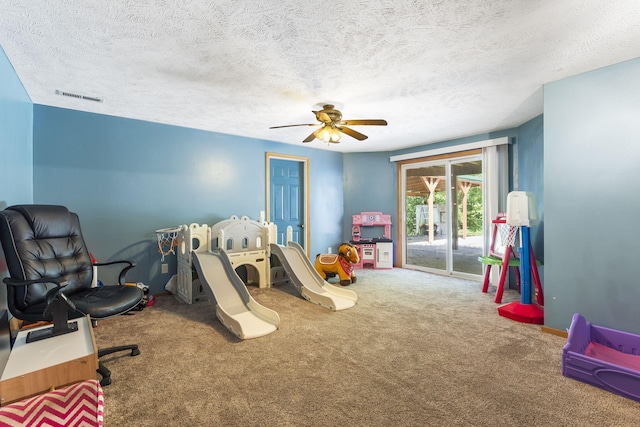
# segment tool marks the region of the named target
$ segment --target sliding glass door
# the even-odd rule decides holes
[[[483,187],[482,162],[481,158],[463,161],[452,161],[450,165],[452,188],[452,203],[454,207],[452,213],[451,266],[451,271],[468,274],[482,275],[482,265],[477,258],[482,255],[484,242],[483,233]]]
[[[448,274],[471,275],[482,275],[482,266],[477,259],[483,252],[483,188],[482,155],[407,164],[402,165],[403,215],[405,226],[403,232],[403,266],[411,268]]]
[[[404,200],[406,224],[405,235],[405,265],[414,267],[442,270],[447,270],[447,252],[446,248],[448,231],[447,215],[446,164],[442,163],[426,164],[414,164],[404,170],[405,196]]]

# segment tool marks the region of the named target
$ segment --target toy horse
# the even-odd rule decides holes
[[[315,261],[314,267],[323,279],[337,275],[340,277],[340,284],[345,286],[356,282],[356,274],[355,276],[353,265],[358,263],[360,259],[356,248],[348,243],[342,243],[339,247],[338,254],[318,254]]]

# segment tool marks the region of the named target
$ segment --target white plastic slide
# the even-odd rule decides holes
[[[307,257],[303,248],[295,242],[291,241],[285,246],[271,243],[270,247],[273,254],[277,255],[291,281],[303,297],[309,301],[335,311],[347,309],[353,307],[356,303],[358,298],[356,293],[350,290],[337,287],[325,281],[317,272]]]
[[[230,331],[241,339],[248,339],[261,337],[277,330],[280,320],[278,313],[257,303],[249,293],[245,285],[235,271],[225,252],[221,250],[219,254],[208,252],[192,252],[193,262],[201,282],[211,301],[215,303],[217,317]]]

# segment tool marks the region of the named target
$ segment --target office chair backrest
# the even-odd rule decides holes
[[[68,282],[64,293],[69,295],[80,289],[92,286],[93,266],[81,232],[78,216],[62,206],[44,205],[15,205],[0,211],[0,241],[3,247],[9,273],[11,278],[25,280],[39,279],[44,277],[57,278]],[[10,310],[14,316],[21,318],[18,313],[36,305],[46,303],[46,293],[56,285],[37,283],[25,286],[7,286],[7,302]]]

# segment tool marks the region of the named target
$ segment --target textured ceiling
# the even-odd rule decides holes
[[[0,0],[0,43],[34,103],[158,122],[300,145],[313,128],[268,129],[275,125],[316,122],[311,110],[330,102],[342,111],[344,119],[387,119],[389,126],[353,127],[370,138],[361,143],[345,135],[340,144],[328,146],[315,139],[309,146],[347,152],[391,150],[514,127],[542,113],[542,84],[640,56],[640,3],[636,0],[336,0],[329,2],[290,0]],[[102,103],[56,95],[57,90],[104,99]]]

